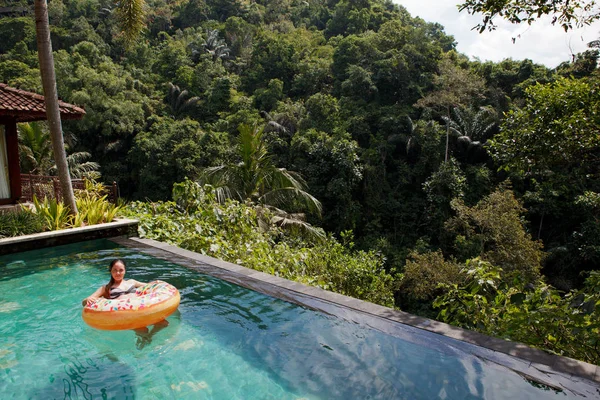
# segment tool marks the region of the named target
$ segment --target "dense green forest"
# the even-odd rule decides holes
[[[268,252],[284,245],[318,250],[279,257],[291,266],[281,274],[295,278],[294,263],[320,266],[319,278],[341,263],[369,265],[355,281],[336,285],[334,272],[319,285],[363,298],[443,320],[596,362],[600,359],[598,344],[599,278],[593,272],[600,264],[600,77],[597,67],[599,43],[553,70],[526,60],[505,60],[500,63],[473,61],[456,51],[456,42],[440,25],[412,17],[403,7],[388,0],[148,0],[144,34],[129,45],[120,33],[112,0],[53,0],[48,4],[59,98],[86,108],[84,119],[62,123],[71,160],[80,175],[98,170],[101,182],[118,182],[122,198],[147,201],[130,207],[130,213],[155,219],[154,237],[180,244],[187,238],[174,239],[183,225],[193,230],[202,225],[187,220],[200,209],[182,205],[182,198],[223,203],[226,195],[249,205],[269,205],[252,209],[257,233],[265,212],[282,227],[295,228],[293,238],[281,239],[281,231],[254,239],[244,224],[237,227],[248,234],[206,252],[235,262],[244,258],[233,248],[259,242],[266,250],[246,265],[276,273]],[[26,1],[1,1],[0,5],[13,7],[0,16],[0,82],[41,93],[32,6]],[[51,173],[47,134],[41,124],[20,127],[23,171]],[[280,170],[301,196],[281,198],[281,188],[255,171]],[[539,316],[552,332],[528,330]],[[199,236],[188,248],[214,247]],[[248,213],[229,204],[222,215]],[[195,194],[173,198],[173,185],[178,188]],[[353,260],[341,246],[350,243],[357,256]],[[316,259],[326,251],[332,253],[331,260]],[[191,181],[214,185],[194,189]],[[588,335],[573,334],[574,329],[587,329]],[[210,190],[218,186],[244,190]],[[366,284],[364,276],[378,277]]]

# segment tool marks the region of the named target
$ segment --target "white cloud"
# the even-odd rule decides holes
[[[393,0],[397,3],[402,5],[414,16],[418,16],[429,22],[437,22],[444,26],[446,33],[453,35],[457,42],[457,50],[472,58],[476,57],[483,61],[489,60],[498,61],[508,58],[519,60],[527,58],[550,67],[555,67],[563,61],[570,61],[571,55],[587,50],[587,43],[598,38],[600,34],[600,23],[595,23],[590,26],[565,33],[560,26],[553,26],[548,18],[543,18],[530,25],[525,24],[515,25],[500,19],[494,20],[498,26],[495,31],[480,34],[476,31],[471,29],[480,21],[480,17],[470,15],[463,11],[459,13],[457,7],[461,0]],[[515,44],[511,39],[516,38]]]

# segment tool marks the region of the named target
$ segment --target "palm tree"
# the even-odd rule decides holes
[[[181,90],[178,86],[173,84],[169,82],[167,85],[169,90],[167,95],[165,99],[171,109],[172,117],[175,118],[179,116],[192,107],[200,102],[200,98],[196,96],[190,97],[188,90]]]
[[[52,50],[48,17],[48,10],[46,0],[34,0],[34,9],[36,25],[36,34],[41,77],[46,108],[46,113],[49,126],[54,158],[56,164],[63,197],[65,203],[69,208],[69,212],[74,215],[78,213],[67,162],[61,123]]]
[[[215,29],[207,31],[207,38],[203,44],[205,51],[212,56],[214,61],[218,59],[226,59],[229,55],[230,49],[226,45],[225,41],[219,37],[219,31]]]
[[[408,156],[420,147],[418,130],[419,128],[418,124],[414,122],[410,116],[405,116],[406,123],[406,130],[401,134],[393,134],[388,137],[387,140],[388,143],[394,146],[402,145],[407,155]]]
[[[471,140],[484,142],[487,140],[492,129],[496,124],[496,113],[490,108],[481,107],[479,110],[455,108],[453,110],[453,118],[443,117],[444,121],[449,124],[449,128],[451,132],[458,136],[458,138],[467,137]]]
[[[79,179],[84,178],[95,181],[101,178],[101,174],[99,171],[100,167],[99,163],[89,160],[93,156],[88,152],[74,152],[67,156],[67,161],[69,168],[71,178],[77,178]],[[56,165],[53,165],[49,170],[50,175],[55,175],[57,170]]]
[[[306,209],[321,215],[321,203],[306,191],[306,184],[299,174],[274,165],[263,138],[264,129],[256,125],[252,126],[242,125],[239,129],[240,134],[237,150],[241,159],[240,163],[217,166],[205,169],[200,179],[201,183],[206,183],[214,186],[218,202],[223,202],[229,198],[242,201],[249,200],[255,204],[260,214],[264,215],[267,210],[271,213],[270,222],[285,228],[298,229],[317,236],[322,236],[322,232],[304,221],[305,216],[301,213],[287,213],[285,209],[293,209],[301,205]]]
[[[19,148],[21,169],[24,173],[37,174],[44,174],[53,165],[53,153],[51,140],[49,132],[41,123],[35,122],[23,123],[18,125],[18,132]]]
[[[457,143],[459,151],[465,156],[467,160],[476,162],[484,160],[486,152],[484,146],[485,143],[492,133],[493,128],[497,125],[496,114],[492,109],[483,107],[478,110],[453,108],[453,118],[447,117],[442,117],[446,123],[447,127],[452,134],[457,137]]]
[[[71,214],[77,214],[77,207],[71,182],[62,131],[58,99],[50,34],[47,4],[46,0],[34,0],[34,11],[36,26],[36,35],[41,77],[45,100],[47,120],[49,124],[51,141],[64,201],[68,207]],[[144,27],[144,0],[124,0],[117,3],[116,9],[126,43],[131,43]]]
[[[43,174],[57,175],[57,166],[53,162],[53,153],[50,135],[44,124],[36,122],[30,123],[23,123],[18,125],[19,149],[20,154],[21,170],[26,173],[45,175]],[[99,172],[100,166],[97,162],[89,161],[91,154],[87,152],[75,152],[68,155],[66,158],[71,178],[80,178],[99,179],[101,174]],[[69,137],[72,147],[75,143],[75,138]],[[68,152],[70,146],[65,144],[65,151]]]
[[[437,88],[421,99],[416,103],[416,107],[432,107],[445,112],[445,118],[450,118],[451,109],[469,102],[478,97],[482,97],[483,90],[485,85],[483,79],[459,66],[449,57],[444,57],[439,64],[439,74],[435,75],[433,81]],[[446,139],[445,162],[449,161],[449,145],[450,127],[447,123],[446,128]]]

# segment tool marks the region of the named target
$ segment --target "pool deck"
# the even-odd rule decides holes
[[[198,271],[211,276],[275,297],[348,320],[361,323],[393,335],[401,335],[402,326],[407,326],[422,330],[435,335],[439,335],[460,341],[473,354],[489,362],[501,365],[512,370],[525,378],[547,386],[553,389],[577,392],[576,386],[587,387],[587,396],[600,397],[600,367],[576,360],[547,353],[520,343],[495,338],[403,312],[271,275],[173,246],[168,244],[148,239],[119,237],[110,239],[118,244]]]

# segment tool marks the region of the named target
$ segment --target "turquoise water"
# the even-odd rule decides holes
[[[370,399],[517,399],[572,398],[571,392],[557,393],[535,387],[513,372],[447,346],[416,339],[409,341],[273,298],[104,241],[85,243],[0,257],[0,391],[2,399]],[[107,265],[116,257],[126,259],[127,277],[142,281],[164,279],[179,288],[182,298],[179,310],[168,319],[169,326],[157,332],[149,341],[136,336],[133,331],[108,332],[91,329],[81,319],[81,300],[109,279]]]

